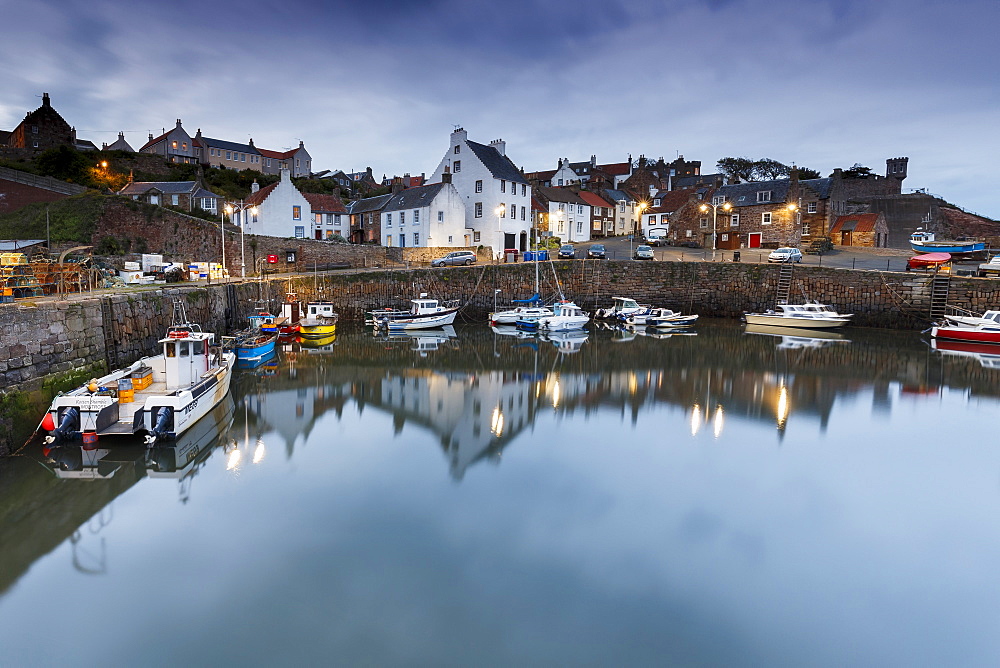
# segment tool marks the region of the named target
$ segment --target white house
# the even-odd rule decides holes
[[[583,242],[591,240],[591,206],[579,195],[568,188],[548,187],[538,187],[538,197],[547,208],[549,226],[549,230],[553,236],[559,237],[563,242]]]
[[[251,194],[245,203],[257,207],[257,216],[247,215],[245,233],[278,237],[312,238],[313,225],[310,203],[291,181],[288,169],[281,169],[279,182],[259,189],[255,181]]]
[[[451,133],[448,150],[429,180],[433,182],[443,181],[444,174],[449,173],[464,205],[466,236],[459,245],[465,246],[482,245],[491,247],[496,254],[507,248],[528,249],[532,196],[531,187],[516,166],[505,154],[505,142],[499,139],[486,145],[468,140],[466,131],[460,128]]]
[[[459,247],[472,245],[466,241],[474,231],[466,228],[466,213],[463,198],[450,180],[450,173],[445,173],[445,182],[405,189],[395,193],[381,212],[381,241],[384,246],[415,247]]]

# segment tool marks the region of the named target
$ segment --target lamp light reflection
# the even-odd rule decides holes
[[[238,467],[242,454],[240,450],[237,449],[230,452],[229,456],[227,460],[226,470],[233,470]]]
[[[690,423],[692,436],[696,435],[700,429],[701,425],[701,409],[700,405],[696,403],[692,408]]]
[[[504,424],[504,416],[499,406],[493,410],[491,421],[491,431],[495,436],[499,437],[502,435]]]
[[[724,412],[721,404],[717,406],[714,417],[713,428],[714,437],[719,438],[724,426]]]
[[[552,402],[553,408],[557,408],[561,397],[561,391],[560,384],[557,379],[554,383],[552,393]]]
[[[779,393],[777,405],[777,420],[779,428],[784,428],[788,416],[789,410],[787,387],[783,385],[779,389]]]
[[[257,443],[252,460],[254,464],[258,464],[264,457],[266,453],[266,449],[263,441],[258,439]]]

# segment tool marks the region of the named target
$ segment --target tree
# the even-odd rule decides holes
[[[798,167],[798,177],[802,180],[817,179],[821,177],[820,172],[816,170],[808,168],[802,167]]]
[[[717,163],[717,167],[726,177],[730,181],[748,181],[753,180],[755,161],[748,158],[738,157],[728,157],[720,159]]]
[[[78,151],[65,145],[45,150],[36,160],[36,165],[41,175],[48,176],[62,180],[71,181],[83,185],[90,185],[87,170],[90,161]]]
[[[863,166],[859,163],[855,163],[852,168],[842,170],[842,178],[867,178],[873,174],[871,168]]]
[[[753,163],[753,180],[760,181],[773,180],[788,176],[790,172],[790,168],[782,163],[768,158],[763,158]]]

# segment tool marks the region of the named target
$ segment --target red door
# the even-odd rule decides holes
[[[761,233],[749,233],[748,237],[748,248],[761,248]]]

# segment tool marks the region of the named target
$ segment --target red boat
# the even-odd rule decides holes
[[[1000,344],[1000,324],[995,323],[989,324],[984,323],[976,326],[946,325],[937,325],[931,328],[931,336],[935,338],[975,343]]]
[[[281,318],[278,331],[281,337],[294,335],[298,333],[300,329],[300,320],[305,310],[295,293],[289,292],[286,295],[286,299],[281,308]]]
[[[934,269],[941,268],[945,265],[951,262],[952,258],[951,254],[943,252],[932,252],[911,257],[907,264],[906,270],[917,269]]]

